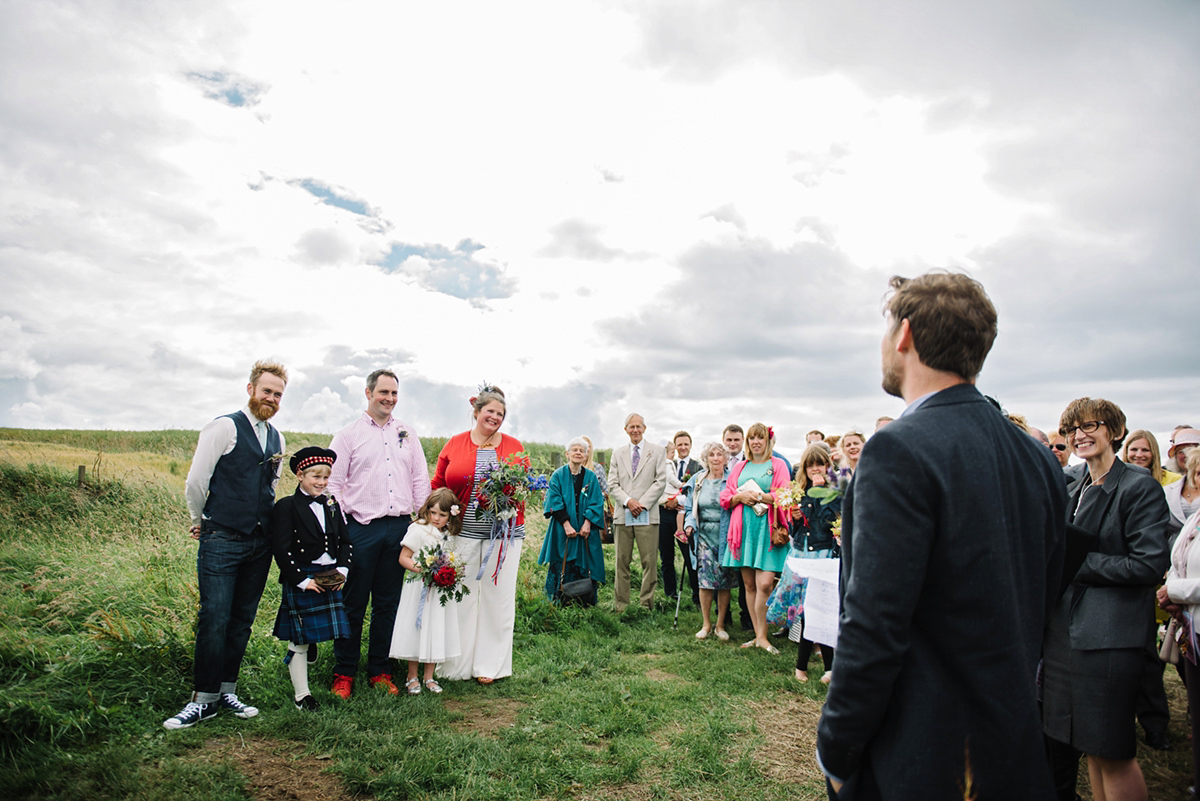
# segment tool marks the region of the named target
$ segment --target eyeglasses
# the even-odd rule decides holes
[[[1063,443],[1055,443],[1048,446],[1052,449],[1059,451],[1067,451],[1067,445]]]
[[[1060,434],[1068,438],[1078,430],[1084,433],[1093,433],[1101,426],[1106,424],[1101,421],[1086,421],[1074,426],[1065,427],[1060,429]]]

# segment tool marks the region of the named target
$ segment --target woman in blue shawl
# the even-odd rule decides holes
[[[545,497],[544,516],[550,520],[538,562],[549,566],[545,586],[549,598],[554,601],[561,582],[587,578],[603,583],[605,579],[604,560],[600,534],[604,524],[604,494],[594,472],[583,467],[591,448],[584,438],[578,437],[569,442],[566,449],[567,463],[551,475]],[[596,604],[595,585],[586,605]]]

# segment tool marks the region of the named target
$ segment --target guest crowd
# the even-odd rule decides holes
[[[779,654],[777,644],[797,642],[794,677],[806,683],[814,648],[820,652],[819,681],[828,684],[839,676],[835,637],[806,638],[807,561],[842,557],[841,518],[861,464],[886,470],[887,451],[872,449],[874,434],[894,421],[880,417],[870,437],[856,429],[835,437],[811,430],[794,466],[781,454],[771,425],[732,425],[696,448],[687,430],[650,442],[644,417],[630,413],[623,423],[628,442],[614,450],[606,470],[585,435],[566,443],[564,464],[550,476],[541,510],[517,508],[513,519],[499,522],[481,508],[480,486],[490,471],[524,449],[519,441],[501,431],[508,407],[503,391],[486,385],[470,400],[472,427],[446,441],[431,477],[416,431],[394,416],[400,381],[388,369],[371,372],[365,387],[366,411],[334,436],[330,448],[303,448],[285,463],[299,478],[295,494],[274,503],[287,445],[269,421],[277,410],[289,377],[281,365],[260,361],[250,375],[247,406],[204,427],[186,485],[201,595],[191,701],[163,726],[187,728],[224,710],[244,719],[259,714],[236,694],[239,669],[272,559],[282,586],[274,633],[283,641],[297,709],[318,708],[306,675],[320,642],[333,641],[334,667],[326,685],[335,698],[349,699],[365,666],[366,685],[391,694],[442,691],[437,680],[475,680],[485,685],[511,675],[517,579],[527,514],[542,513],[548,522],[538,562],[546,566],[545,592],[553,602],[594,605],[606,576],[603,543],[614,544],[613,607],[618,614],[634,602],[648,609],[689,597],[703,618],[695,639],[729,641],[736,608],[740,646]],[[1193,619],[1200,605],[1200,429],[1181,424],[1171,434],[1164,453],[1154,433],[1129,429],[1122,409],[1108,400],[1083,398],[1070,402],[1049,434],[991,406],[1043,448],[1034,460],[1062,480],[1045,491],[1063,498],[1067,540],[1046,545],[1065,565],[1046,615],[1037,674],[1026,677],[1040,704],[1045,756],[1060,799],[1073,799],[1080,755],[1085,754],[1094,798],[1145,798],[1145,786],[1136,757],[1135,718],[1151,748],[1169,749],[1163,665],[1175,664],[1188,689],[1190,726],[1200,725],[1200,679]],[[440,604],[424,556],[444,552],[461,578],[460,598]],[[408,662],[403,686],[392,679],[396,659]],[[1200,780],[1200,737],[1192,730],[1192,750]],[[823,764],[835,793],[841,781]],[[1021,571],[1021,565],[995,564],[992,569]]]

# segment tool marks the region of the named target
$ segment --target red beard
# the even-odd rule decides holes
[[[278,405],[273,404],[261,401],[254,397],[250,397],[248,405],[252,413],[259,421],[266,421],[272,418],[278,410]]]

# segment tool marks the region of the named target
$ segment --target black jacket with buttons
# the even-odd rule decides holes
[[[336,501],[331,498],[323,507],[325,519],[325,531],[321,529],[311,507],[312,498],[297,488],[295,494],[278,501],[273,509],[270,534],[271,545],[275,560],[280,570],[280,583],[296,587],[309,576],[305,571],[324,552],[337,559],[336,567],[350,568],[352,560],[352,550],[342,512]]]

